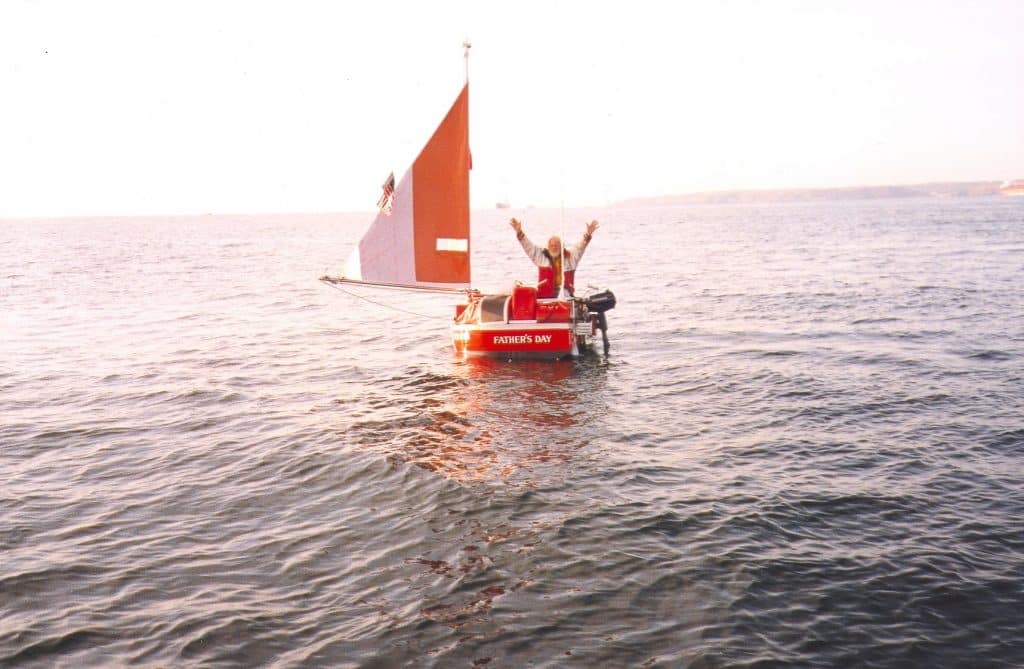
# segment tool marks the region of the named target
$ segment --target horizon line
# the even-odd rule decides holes
[[[887,184],[801,187],[766,187],[734,188],[630,196],[602,204],[586,204],[569,206],[540,204],[512,205],[505,207],[496,207],[497,203],[487,206],[471,206],[472,211],[544,209],[598,209],[628,206],[646,201],[676,198],[720,196],[747,194],[773,194],[868,190],[872,189],[919,188],[942,186],[995,186],[994,194],[998,194],[999,187],[1016,179],[985,179],[964,181],[951,180]],[[125,218],[195,218],[207,216],[313,216],[336,215],[377,215],[373,209],[340,209],[336,210],[317,210],[211,211],[119,213],[47,214],[0,214],[0,221],[49,220],[71,220]],[[680,203],[685,204],[703,204],[699,203]]]

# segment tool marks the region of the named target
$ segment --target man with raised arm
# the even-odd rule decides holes
[[[594,233],[599,226],[597,220],[592,220],[587,226],[581,241],[572,248],[563,250],[561,240],[558,236],[550,236],[546,247],[539,247],[532,243],[522,230],[522,224],[513,217],[509,223],[515,231],[518,239],[527,255],[538,266],[538,298],[553,298],[558,296],[560,291],[564,264],[565,292],[572,297],[574,293],[574,276],[575,270]]]

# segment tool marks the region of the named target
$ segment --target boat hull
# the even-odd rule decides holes
[[[614,306],[614,297],[610,291],[586,298],[550,299],[538,299],[536,287],[517,285],[510,295],[485,295],[475,291],[469,293],[465,302],[456,306],[452,332],[453,346],[456,354],[512,360],[553,360],[578,356],[590,348],[599,328],[607,350],[606,323],[603,312]]]
[[[594,320],[581,302],[571,299],[538,300],[536,288],[529,286],[517,286],[511,295],[487,295],[471,293],[464,304],[457,305],[452,330],[452,340],[455,353],[466,356],[482,356],[505,359],[553,360],[580,355],[581,351],[588,346],[594,334]]]
[[[499,324],[480,324],[454,325],[452,329],[453,346],[456,353],[465,356],[481,356],[505,359],[555,360],[579,355],[581,347],[580,336],[576,334],[572,324],[503,323]]]

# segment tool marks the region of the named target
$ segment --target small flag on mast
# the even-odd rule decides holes
[[[393,199],[395,184],[395,178],[392,171],[382,185],[383,192],[377,203],[379,209],[386,214],[391,214]]]

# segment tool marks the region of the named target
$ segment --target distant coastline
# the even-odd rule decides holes
[[[980,181],[976,182],[940,182],[910,185],[876,186],[829,188],[776,189],[735,190],[702,192],[686,194],[628,198],[619,202],[616,206],[668,206],[686,204],[726,204],[829,201],[842,200],[865,200],[899,198],[959,198],[1001,195],[1002,181]]]

